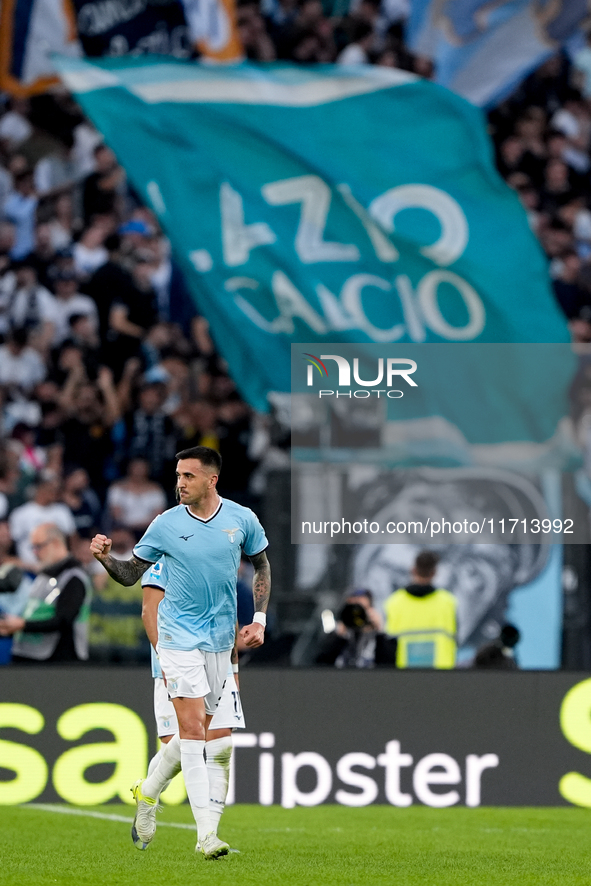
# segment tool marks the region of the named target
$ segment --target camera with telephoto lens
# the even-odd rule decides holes
[[[361,630],[369,624],[369,619],[365,608],[360,603],[346,603],[341,611],[339,618],[346,627],[357,631]]]

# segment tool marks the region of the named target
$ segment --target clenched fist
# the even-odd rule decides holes
[[[104,535],[98,534],[91,540],[90,549],[94,557],[100,562],[106,559],[109,555],[111,550],[112,540]]]
[[[245,626],[239,631],[239,636],[247,647],[252,648],[256,648],[264,644],[265,628],[259,623],[253,623]]]

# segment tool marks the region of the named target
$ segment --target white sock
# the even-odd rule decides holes
[[[224,811],[229,782],[230,764],[233,744],[231,735],[205,742],[206,761],[209,785],[209,809],[215,834]]]
[[[205,740],[180,739],[182,769],[189,801],[197,826],[198,841],[203,842],[207,834],[214,830],[209,810],[209,785],[207,769],[204,754]]]
[[[148,770],[148,776],[144,781],[141,787],[142,792],[144,795],[157,800],[161,792],[167,787],[171,780],[181,769],[181,746],[179,735],[175,734],[169,743],[163,746],[154,759],[160,758],[152,771]]]
[[[154,756],[150,761],[148,768],[147,778],[154,772],[154,771],[162,758],[162,753],[164,746],[163,744]]]

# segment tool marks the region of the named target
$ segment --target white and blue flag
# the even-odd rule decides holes
[[[589,13],[588,0],[459,0],[414,0],[409,24],[408,39],[412,50],[433,59],[436,71],[436,81],[479,106],[492,106],[508,95],[519,82],[546,59],[579,34]]]

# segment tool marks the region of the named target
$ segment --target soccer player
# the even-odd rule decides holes
[[[221,697],[234,642],[236,618],[236,584],[241,551],[249,557],[254,567],[253,589],[255,608],[253,622],[240,630],[240,637],[247,648],[255,648],[263,644],[270,589],[270,567],[265,553],[268,543],[261,525],[252,511],[219,496],[216,489],[222,459],[215,450],[199,446],[177,453],[177,491],[180,503],[154,519],[127,561],[118,561],[110,555],[111,540],[102,534],[95,535],[91,543],[91,551],[112,577],[125,586],[132,586],[150,566],[162,557],[167,568],[167,584],[164,598],[158,608],[158,654],[178,720],[181,764],[190,804],[196,821],[199,849],[207,859],[228,854],[229,846],[216,836],[209,807],[209,784],[204,753],[206,732]],[[148,779],[133,789],[138,809],[136,825],[139,838],[146,842],[151,841],[155,828],[155,809],[158,799],[150,794],[152,786]],[[154,808],[153,823],[148,829],[149,808]]]
[[[155,649],[157,642],[157,609],[164,596],[167,578],[165,564],[161,560],[147,571],[142,579],[143,595],[142,615],[145,627],[152,646],[152,675],[154,679],[154,709],[158,736],[163,746],[149,763],[148,778],[154,775],[156,793],[162,793],[176,774],[181,770],[180,749],[178,738],[178,724],[174,707],[168,695]],[[205,752],[209,784],[210,808],[215,834],[224,810],[229,782],[229,773],[232,750],[232,729],[246,727],[237,683],[238,675],[238,657],[235,643],[232,653],[232,660],[220,701],[206,734]],[[149,845],[140,839],[135,822],[131,832],[135,847],[143,851]],[[166,746],[174,739],[170,748]]]

